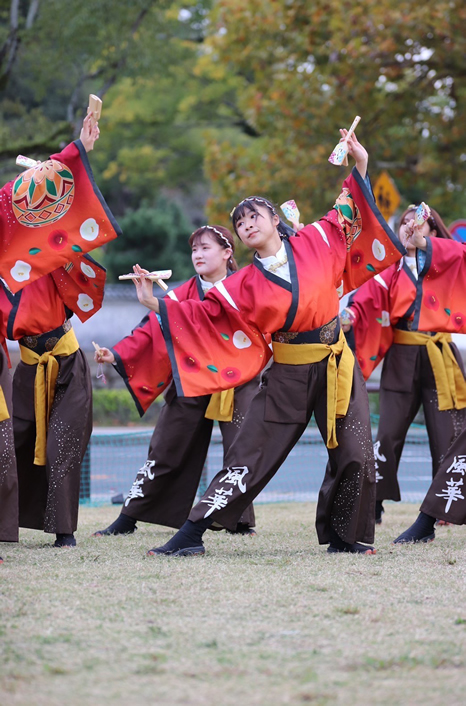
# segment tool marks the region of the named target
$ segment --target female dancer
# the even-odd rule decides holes
[[[464,244],[450,240],[426,238],[424,233],[415,227],[412,242],[418,248],[417,257],[421,282],[419,295],[421,303],[415,324],[420,329],[462,333],[466,333],[466,291],[463,285],[465,277],[466,249]],[[435,538],[434,526],[436,519],[455,524],[466,524],[466,495],[464,491],[464,478],[466,474],[466,425],[446,454],[420,508],[421,511],[416,521],[393,542],[397,544],[403,544],[409,542],[429,542]],[[419,263],[421,255],[425,264]]]
[[[374,530],[375,477],[367,394],[361,373],[338,325],[338,296],[357,287],[374,274],[398,260],[405,251],[378,211],[366,180],[367,152],[354,136],[349,140],[349,152],[356,160],[356,167],[344,183],[343,190],[333,209],[319,221],[300,230],[296,237],[288,238],[273,205],[262,197],[249,197],[236,206],[232,214],[234,229],[246,246],[256,251],[254,262],[223,282],[217,284],[203,302],[158,300],[152,296],[152,285],[136,265],[138,297],[147,307],[161,314],[162,329],[153,327],[151,339],[152,375],[149,384],[154,386],[172,372],[178,394],[191,395],[227,387],[247,380],[263,367],[270,355],[263,335],[272,334],[274,359],[266,384],[253,399],[242,426],[226,456],[224,470],[217,474],[183,526],[166,545],[150,550],[154,554],[186,555],[204,553],[203,532],[215,522],[234,529],[241,513],[272,478],[305,429],[313,411],[329,450],[329,461],[319,497],[316,526],[320,544],[330,544],[329,552],[371,553]]]
[[[7,258],[2,259],[0,290],[0,336],[19,341],[21,357],[13,379],[13,425],[19,488],[19,525],[56,534],[55,547],[74,546],[79,500],[80,466],[92,428],[92,401],[89,369],[84,355],[80,349],[69,320],[74,311],[83,322],[101,307],[105,277],[104,269],[83,252],[115,237],[119,229],[95,184],[86,154],[93,147],[100,130],[89,114],[85,120],[80,139],[52,158],[23,174],[2,190],[2,216],[7,224],[2,234],[13,260],[18,258],[13,267],[6,267]],[[37,247],[25,250],[20,228],[28,239],[32,230]],[[26,225],[38,219],[44,220],[30,230]],[[65,256],[66,266],[58,267]]]
[[[192,507],[205,462],[212,433],[213,419],[219,419],[225,455],[239,429],[252,399],[258,390],[258,377],[226,394],[206,395],[195,397],[178,397],[173,381],[165,392],[165,401],[151,440],[147,460],[137,474],[119,517],[108,528],[95,532],[94,536],[126,534],[134,532],[137,520],[179,528],[186,520]],[[196,276],[170,293],[179,301],[190,299],[202,301],[206,293],[216,284],[238,269],[233,256],[235,246],[232,234],[225,227],[208,225],[197,229],[189,238]],[[126,351],[125,340],[118,344],[115,367],[126,381],[140,411],[143,411],[137,397],[137,375],[129,382],[125,369],[131,358],[131,336]],[[244,512],[235,529],[239,533],[254,534],[255,517],[252,503]],[[115,358],[109,349],[101,349],[102,353],[96,353],[96,360],[101,360],[102,354],[113,362]],[[147,322],[142,321],[140,326],[143,330]],[[140,369],[140,376],[144,378],[144,370]],[[149,319],[156,316],[151,312]]]
[[[377,486],[376,523],[381,524],[384,499],[400,501],[400,494],[397,472],[407,432],[422,404],[432,458],[432,472],[433,478],[447,450],[460,431],[465,421],[466,387],[461,357],[449,334],[428,330],[417,331],[417,321],[422,300],[420,293],[424,284],[424,277],[419,275],[415,246],[407,239],[411,231],[407,225],[413,221],[416,207],[411,205],[400,218],[400,238],[406,245],[408,254],[400,265],[394,265],[362,286],[351,298],[343,317],[350,318],[355,337],[356,356],[366,380],[380,360],[384,359],[380,387],[380,421],[374,448]],[[451,236],[437,212],[431,208],[431,215],[417,231],[424,237],[451,240]],[[343,330],[351,329],[348,324]]]

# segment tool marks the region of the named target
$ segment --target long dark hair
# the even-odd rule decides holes
[[[192,248],[194,243],[199,240],[205,234],[209,236],[225,249],[231,248],[232,254],[227,262],[227,266],[230,271],[234,272],[238,270],[238,265],[233,255],[235,248],[235,240],[230,230],[220,225],[206,225],[200,227],[191,234],[188,241],[191,248]]]
[[[437,234],[437,237],[448,239],[453,239],[453,237],[444,223],[437,211],[430,206],[431,216],[426,220],[429,225],[430,231],[436,230]],[[413,212],[417,209],[417,205],[412,204],[405,210],[400,219],[399,224],[400,226],[402,224],[408,213]]]
[[[279,218],[277,229],[281,237],[296,235],[293,229],[282,221],[273,203],[263,197],[255,196],[251,196],[242,200],[232,211],[230,215],[232,220],[233,227],[237,235],[236,225],[238,221],[244,217],[247,211],[252,211],[257,214],[259,213],[257,207],[258,206],[265,206],[271,212],[272,216],[277,215]]]

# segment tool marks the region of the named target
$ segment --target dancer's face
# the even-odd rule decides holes
[[[231,248],[225,248],[217,242],[217,240],[207,233],[203,233],[200,237],[195,240],[192,245],[192,261],[195,270],[204,280],[214,282],[223,279],[227,273],[227,263],[232,254]]]
[[[272,253],[269,253],[270,246],[279,236],[277,229],[279,219],[277,215],[273,215],[267,207],[256,205],[257,212],[246,210],[244,217],[238,220],[235,225],[236,232],[243,243],[249,248],[257,251],[260,257],[264,257],[270,254],[275,254],[276,250]]]

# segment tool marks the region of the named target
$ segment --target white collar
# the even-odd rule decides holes
[[[216,286],[217,283],[223,281],[227,276],[226,274],[225,277],[221,278],[221,279],[214,283],[206,281],[200,276],[199,277],[203,291],[205,292]]]
[[[274,255],[263,258],[260,258],[257,254],[255,255],[261,264],[267,269],[271,265],[276,263],[277,261],[282,260],[286,257],[286,251],[285,246],[283,240],[281,246],[278,252]]]

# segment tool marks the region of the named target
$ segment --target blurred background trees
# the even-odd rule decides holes
[[[331,206],[346,170],[328,165],[327,158],[338,138],[338,127],[348,127],[356,113],[363,116],[357,134],[369,149],[371,176],[387,170],[396,183],[405,204],[425,199],[439,210],[447,222],[465,216],[463,187],[466,156],[466,138],[464,129],[466,8],[460,0],[417,3],[404,0],[312,0],[189,0],[174,3],[167,0],[82,0],[74,4],[59,0],[0,0],[0,172],[2,183],[17,174],[16,154],[43,159],[78,135],[90,91],[104,99],[100,140],[90,158],[99,186],[124,228],[124,238],[110,245],[104,256],[112,279],[136,259],[143,265],[174,269],[174,278],[183,279],[191,272],[187,239],[192,229],[209,220],[227,225],[230,208],[248,193],[263,193],[278,202],[296,198],[305,221],[312,221]]]

